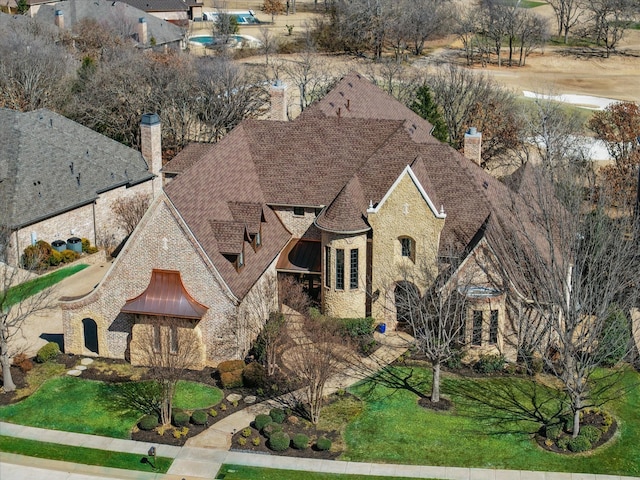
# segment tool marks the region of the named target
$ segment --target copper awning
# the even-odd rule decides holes
[[[166,316],[180,318],[201,319],[209,308],[198,302],[188,293],[183,284],[179,271],[153,269],[149,284],[144,292],[135,298],[127,300],[120,312],[127,313],[157,316]]]
[[[280,256],[276,266],[277,271],[303,273],[312,273],[321,274],[321,241],[304,240],[293,238],[287,245]]]

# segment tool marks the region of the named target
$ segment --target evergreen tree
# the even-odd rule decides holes
[[[439,108],[435,102],[429,86],[424,84],[416,90],[416,98],[410,106],[411,109],[423,118],[429,121],[433,126],[432,136],[443,142],[447,142],[449,141],[447,128]]]

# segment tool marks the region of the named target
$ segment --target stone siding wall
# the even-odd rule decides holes
[[[294,238],[303,238],[311,240],[320,240],[321,236],[320,230],[313,223],[316,217],[315,209],[306,207],[304,215],[295,215],[292,207],[273,207],[273,209],[284,225],[291,233]]]
[[[409,175],[404,175],[384,203],[377,212],[368,214],[368,220],[373,229],[372,262],[372,289],[373,295],[372,314],[376,320],[395,326],[396,321],[395,300],[394,291],[397,281],[410,281],[422,292],[430,284],[437,273],[437,258],[440,236],[445,220],[437,218],[421,195],[416,185]],[[412,238],[415,251],[412,258],[402,256],[400,237]]]
[[[82,318],[93,318],[98,324],[99,356],[127,359],[133,319],[131,315],[119,313],[126,301],[139,295],[147,288],[153,268],[180,271],[185,288],[198,301],[210,308],[198,325],[201,330],[206,351],[206,363],[216,364],[221,357],[234,358],[239,355],[232,320],[235,316],[237,303],[230,294],[215,271],[206,263],[199,248],[186,233],[181,222],[163,195],[154,203],[97,289],[85,298],[63,304],[63,322],[66,350],[70,353],[85,354]]]
[[[323,284],[321,288],[323,311],[326,315],[343,318],[364,317],[366,306],[366,245],[367,239],[366,234],[354,235],[340,235],[322,232],[322,260]],[[342,249],[344,253],[344,289],[336,289],[336,249]],[[354,289],[350,288],[350,252],[354,249],[358,249],[358,288]],[[327,288],[324,276],[326,261],[326,246],[331,248],[330,260],[331,282]]]

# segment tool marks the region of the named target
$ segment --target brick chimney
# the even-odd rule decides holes
[[[146,45],[147,43],[147,25],[146,18],[144,17],[140,17],[138,21],[137,28],[137,32],[138,42],[141,44]]]
[[[465,157],[471,160],[478,165],[481,165],[482,141],[482,134],[474,127],[470,127],[468,131],[464,134],[464,143],[463,152]]]
[[[54,22],[57,27],[61,29],[64,29],[64,14],[62,10],[56,10],[55,13]]]
[[[158,114],[143,114],[140,125],[141,137],[141,153],[148,165],[150,172],[157,176],[152,181],[153,198],[157,197],[160,193],[162,189],[162,178],[161,174],[162,162],[161,135],[161,126]]]
[[[277,80],[270,86],[270,101],[271,105],[269,115],[270,120],[288,121],[287,110],[287,86],[281,80]]]

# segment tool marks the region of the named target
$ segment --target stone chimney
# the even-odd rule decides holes
[[[147,25],[146,18],[144,17],[140,17],[138,21],[137,28],[137,32],[138,42],[141,44],[146,45],[147,43]]]
[[[482,141],[482,134],[474,127],[470,127],[468,131],[464,134],[464,144],[463,151],[465,157],[471,160],[478,165],[481,165]]]
[[[287,86],[281,80],[277,80],[270,86],[270,102],[271,104],[269,116],[270,120],[288,121],[287,110]]]
[[[62,10],[56,10],[55,13],[54,22],[57,27],[61,29],[64,29],[64,14]]]
[[[158,114],[143,114],[140,125],[141,135],[141,153],[148,165],[150,173],[156,175],[152,182],[153,198],[157,197],[160,193],[162,189],[162,178],[161,174],[162,162],[161,135],[161,126]]]

